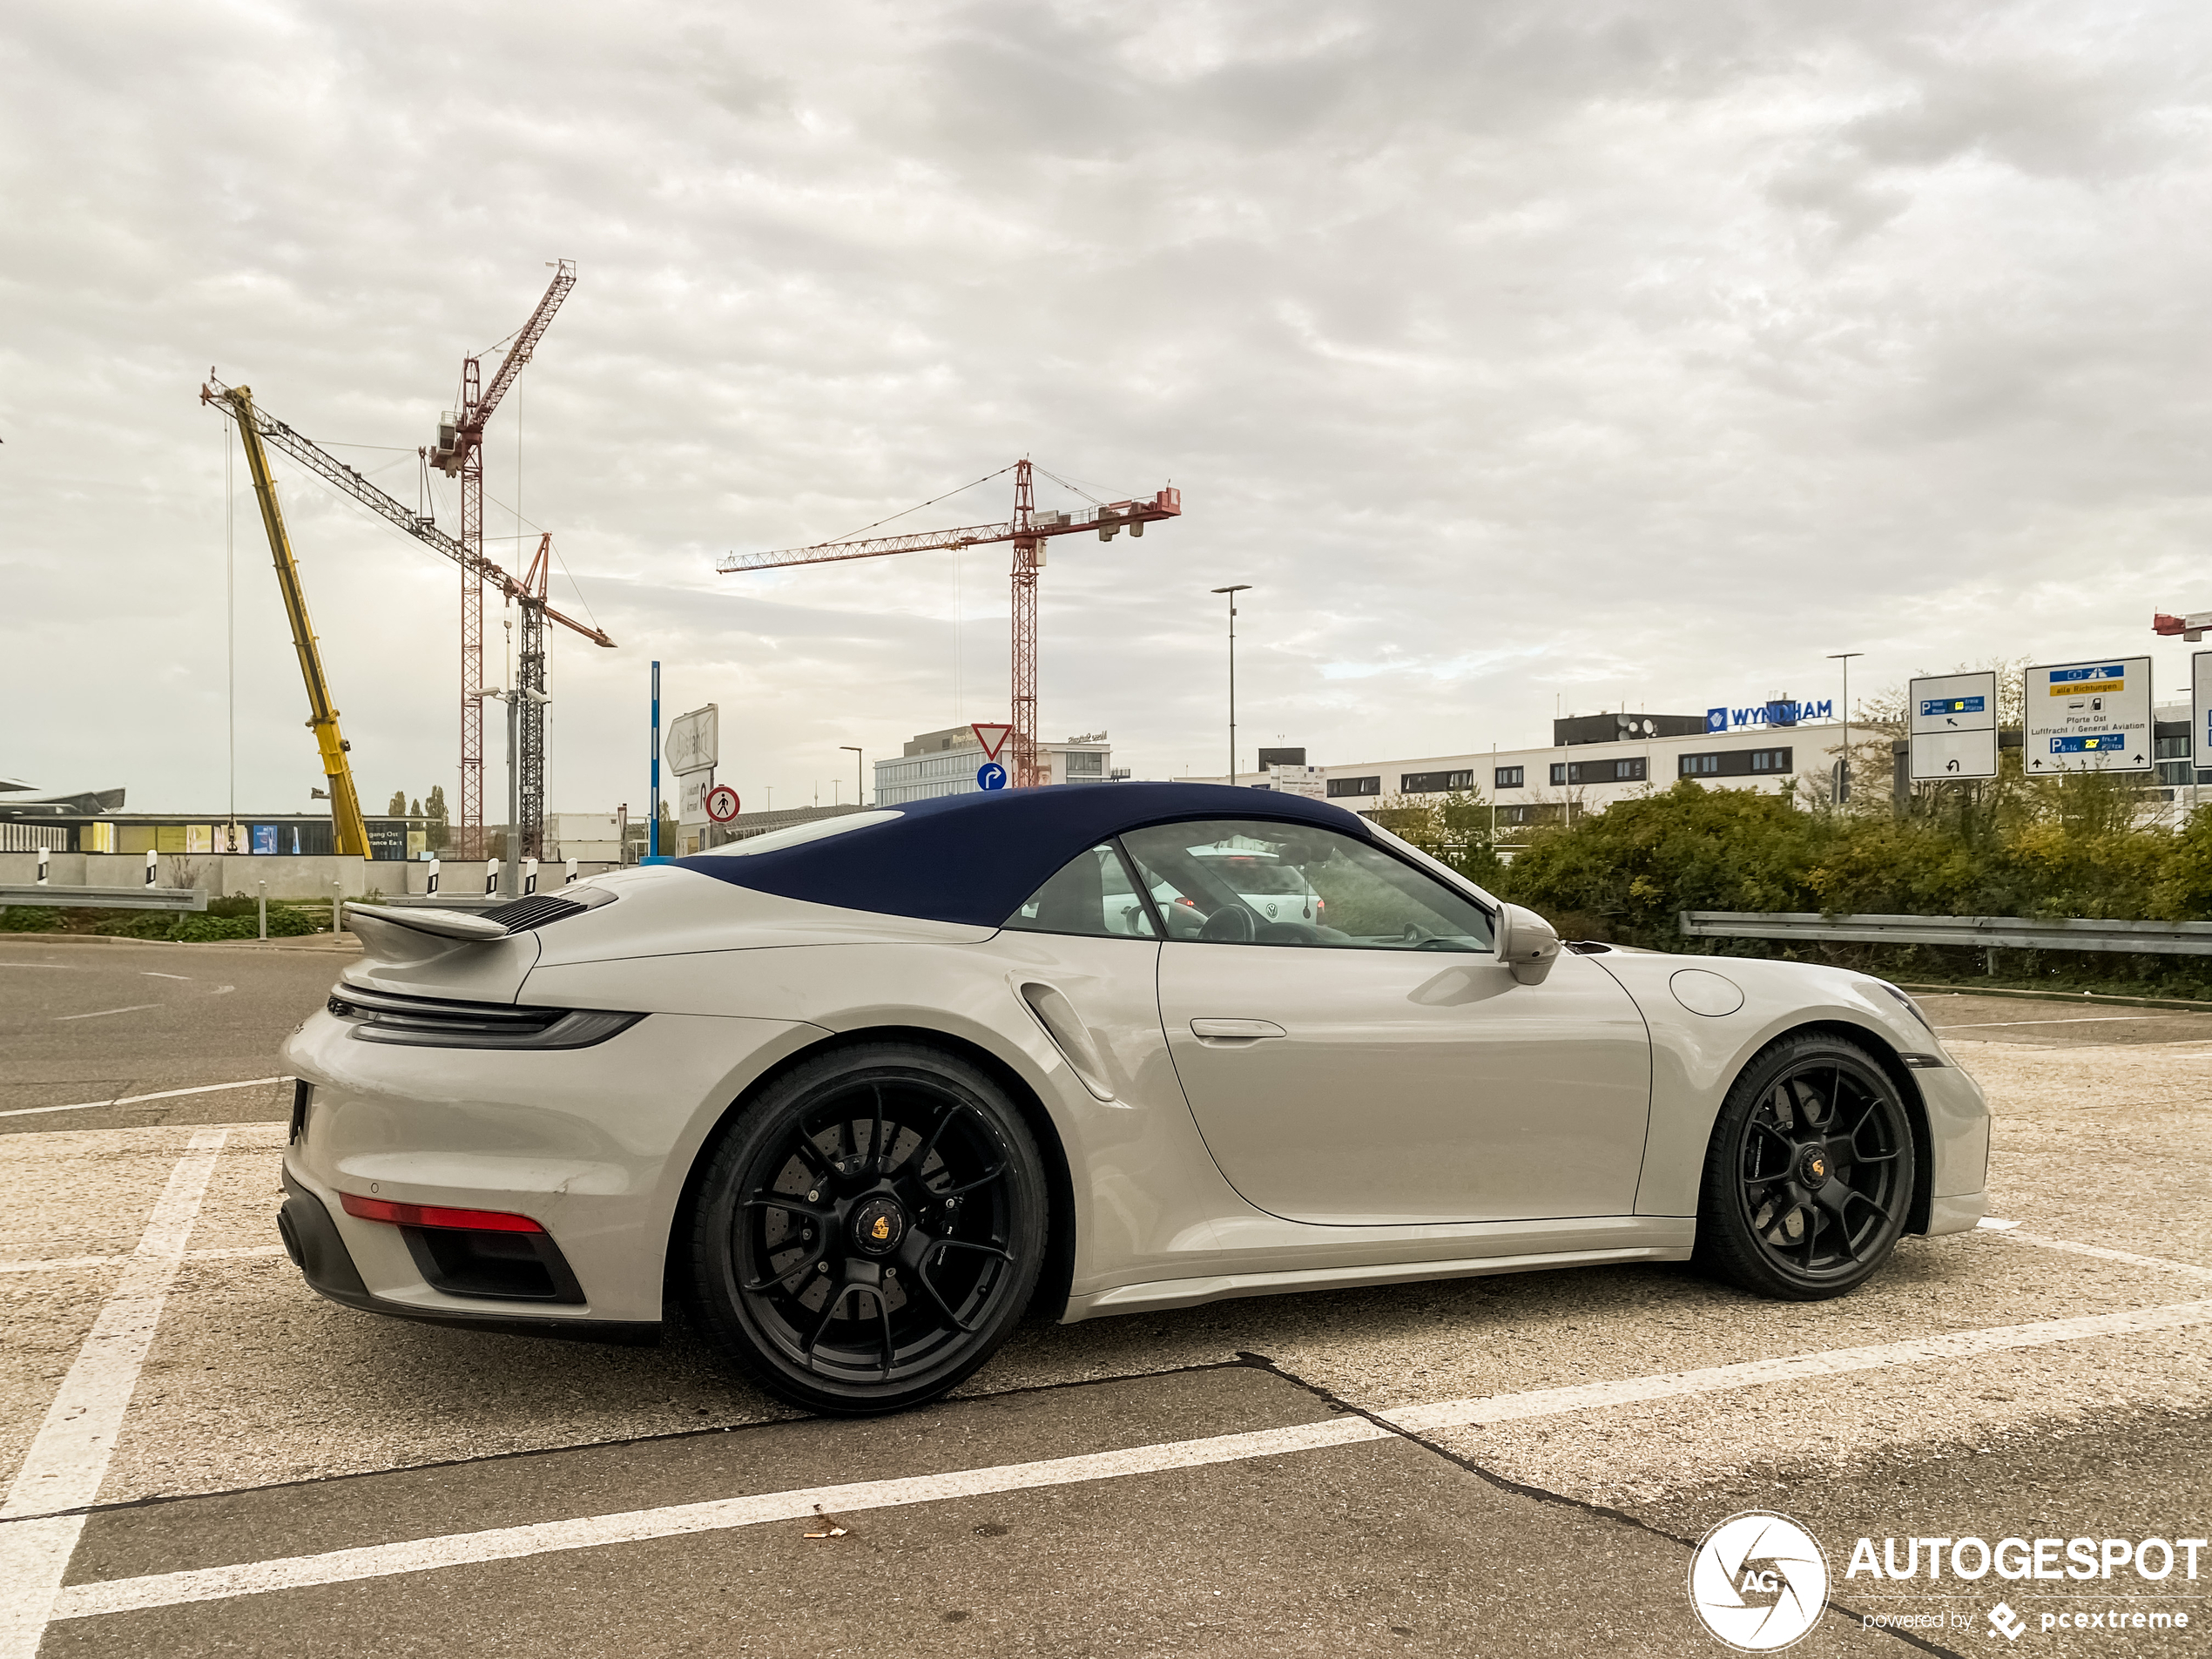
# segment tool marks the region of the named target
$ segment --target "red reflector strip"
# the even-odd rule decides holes
[[[349,1193],[340,1194],[346,1212],[357,1217],[398,1225],[450,1230],[538,1233],[545,1231],[531,1218],[514,1214],[399,1203]]]

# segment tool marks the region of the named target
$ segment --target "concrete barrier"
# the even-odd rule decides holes
[[[426,892],[429,866],[422,862],[320,856],[163,853],[157,858],[157,882],[159,887],[197,888],[214,897],[239,894],[258,898],[263,882],[272,901],[328,903],[334,896],[358,900],[374,894],[393,896]],[[142,886],[145,880],[145,855],[52,853],[48,855],[48,887],[54,906],[66,908],[68,887]],[[483,862],[441,864],[442,891],[456,895],[482,895],[485,868]],[[37,853],[30,852],[0,853],[0,886],[30,886],[37,881]],[[540,865],[539,891],[556,891],[563,881],[565,868],[556,862]],[[610,863],[581,863],[578,879],[618,867]]]

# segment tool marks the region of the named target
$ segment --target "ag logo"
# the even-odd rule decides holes
[[[890,1235],[890,1224],[887,1215],[880,1215],[874,1222],[870,1231],[870,1236],[879,1241],[887,1239]]]
[[[1824,1610],[1829,1575],[1825,1559],[1817,1544],[1804,1528],[1785,1516],[1750,1511],[1724,1520],[1702,1539],[1691,1562],[1689,1587],[1691,1602],[1706,1628],[1719,1640],[1743,1652],[1770,1652],[1787,1648],[1807,1635]]]

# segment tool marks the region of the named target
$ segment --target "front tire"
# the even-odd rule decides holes
[[[1764,1297],[1787,1300],[1824,1299],[1857,1289],[1885,1263],[1903,1231],[1914,1187],[1915,1152],[1906,1108],[1897,1083],[1867,1050],[1844,1039],[1810,1035],[1782,1039],[1756,1055],[1729,1092],[1713,1130],[1703,1173],[1695,1260],[1705,1271]]]
[[[916,1043],[869,1043],[804,1061],[736,1115],[712,1143],[694,1203],[689,1243],[687,1302],[711,1343],[752,1381],[785,1401],[813,1412],[853,1416],[904,1409],[944,1394],[984,1364],[1013,1331],[1037,1282],[1047,1238],[1047,1184],[1041,1157],[1019,1111],[989,1076],[961,1057]]]

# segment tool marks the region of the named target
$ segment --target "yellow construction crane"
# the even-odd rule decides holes
[[[260,505],[307,694],[310,711],[307,725],[314,732],[328,783],[336,852],[341,856],[370,856],[367,829],[350,769],[349,745],[341,733],[338,710],[334,706],[286,527],[247,387],[226,388],[205,400],[225,404],[235,419]]]

